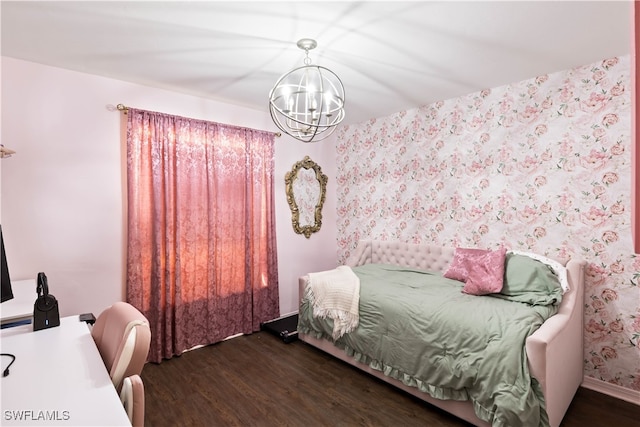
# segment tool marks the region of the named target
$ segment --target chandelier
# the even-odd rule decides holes
[[[337,126],[344,118],[344,87],[337,75],[325,67],[312,65],[308,52],[317,46],[316,40],[304,38],[298,41],[297,46],[305,51],[304,66],[292,70],[282,76],[271,90],[269,96],[270,112],[273,120],[277,127],[285,133],[303,142],[314,142],[324,139],[333,133]]]

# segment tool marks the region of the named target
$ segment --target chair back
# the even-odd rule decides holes
[[[125,302],[117,302],[100,313],[92,329],[92,336],[96,344],[114,385],[119,392],[121,388],[123,379],[133,375],[140,375],[146,361],[150,346],[151,334],[148,321],[142,313],[130,304]]]
[[[133,427],[144,427],[145,404],[144,387],[142,379],[139,375],[133,375],[128,377],[124,378],[120,395],[121,400],[130,421]]]

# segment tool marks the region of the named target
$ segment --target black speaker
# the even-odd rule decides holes
[[[55,327],[60,325],[60,320],[58,302],[54,296],[49,293],[48,282],[45,273],[39,272],[37,279],[37,291],[38,297],[34,304],[33,329],[35,331]]]

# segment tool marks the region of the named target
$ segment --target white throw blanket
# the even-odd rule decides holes
[[[358,326],[359,318],[359,305],[360,281],[356,274],[347,266],[341,266],[333,270],[313,273],[309,273],[309,285],[306,291],[313,308],[313,316],[332,319],[334,323],[332,337],[336,339],[352,331]]]

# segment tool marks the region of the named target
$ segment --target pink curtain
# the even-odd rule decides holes
[[[143,312],[150,322],[152,336],[149,360],[155,363],[178,354],[194,346],[215,343],[233,334],[257,332],[261,322],[278,317],[279,310],[274,201],[274,134],[265,132],[129,108],[127,119],[127,185],[128,195],[127,300]]]

